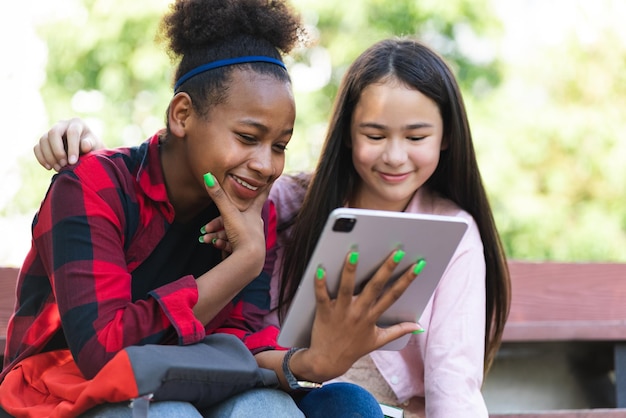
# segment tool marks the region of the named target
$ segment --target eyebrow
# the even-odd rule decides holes
[[[423,128],[428,128],[433,126],[434,125],[427,123],[423,122],[419,122],[421,123],[410,124],[403,127],[404,130],[413,130]],[[382,129],[388,128],[384,125],[372,122],[367,122],[359,124],[359,127],[364,128],[369,128]]]
[[[261,123],[254,120],[246,119],[243,120],[240,120],[239,123],[253,127],[263,132],[263,133],[267,133],[270,129],[265,125]],[[292,126],[292,128],[284,130],[281,134],[282,135],[292,135],[294,130]]]

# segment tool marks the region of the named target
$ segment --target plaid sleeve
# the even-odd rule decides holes
[[[131,229],[150,225],[132,225],[140,221],[131,218],[137,214],[136,200],[131,187],[123,187],[124,177],[116,177],[117,173],[107,168],[106,164],[93,162],[82,170],[66,171],[59,175],[49,191],[44,204],[50,217],[35,227],[35,242],[52,283],[66,339],[79,367],[86,377],[91,377],[120,350],[127,346],[158,342],[174,322],[187,323],[182,328],[188,342],[200,340],[204,337],[204,327],[190,313],[197,299],[197,288],[193,279],[183,279],[160,290],[160,297],[133,302],[131,295],[131,276],[128,270],[125,249],[129,243],[126,232]],[[87,161],[81,161],[84,168]]]
[[[276,348],[277,344],[278,329],[274,326],[265,326],[264,319],[270,309],[270,282],[275,263],[277,259],[276,230],[277,219],[274,204],[268,200],[263,209],[262,215],[265,222],[266,234],[266,260],[262,273],[242,290],[233,301],[227,312],[228,317],[216,328],[208,332],[220,332],[232,334],[240,338],[254,354],[261,351]]]

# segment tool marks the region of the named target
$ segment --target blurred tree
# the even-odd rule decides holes
[[[166,1],[152,2],[128,2],[121,0],[79,0],[77,10],[62,20],[50,21],[38,29],[48,48],[47,81],[41,91],[51,122],[75,116],[85,119],[109,146],[138,143],[162,126],[164,113],[171,94],[170,64],[166,55],[154,41],[159,19],[166,7]],[[376,40],[393,35],[415,35],[432,41],[459,71],[464,86],[495,86],[500,78],[496,59],[475,60],[466,44],[480,38],[489,39],[498,28],[498,20],[487,12],[487,1],[453,0],[442,4],[435,0],[417,2],[413,0],[341,2],[330,0],[294,0],[293,5],[304,16],[315,42],[309,48],[302,48],[289,63],[293,74],[298,110],[296,133],[289,148],[287,170],[311,168],[317,159],[332,101],[345,68],[357,55]],[[20,195],[15,203],[19,207],[35,207],[43,194],[48,181],[42,181],[40,186]],[[34,170],[32,161],[25,161],[24,171]],[[46,173],[24,173],[28,177],[37,177]]]
[[[92,120],[95,128],[103,133],[106,143],[115,146],[124,143],[135,144],[154,132],[155,128],[161,126],[169,92],[169,63],[166,54],[160,50],[154,41],[159,18],[165,9],[163,2],[125,2],[118,0],[83,0],[81,9],[65,20],[42,26],[40,30],[42,37],[46,39],[49,51],[47,70],[47,81],[42,91],[51,121],[77,116]]]
[[[513,258],[576,260],[626,260],[626,208],[623,202],[626,191],[626,143],[616,133],[626,130],[626,40],[609,27],[590,42],[582,42],[574,34],[562,43],[532,49],[532,55],[510,62],[501,58],[516,51],[498,50],[504,29],[494,10],[494,0],[364,0],[345,2],[333,0],[293,0],[294,7],[303,14],[315,42],[287,58],[295,87],[298,112],[296,132],[289,148],[286,171],[305,170],[312,168],[323,140],[331,104],[347,65],[368,46],[380,39],[397,35],[415,35],[443,54],[458,76],[467,103],[483,175],[494,205],[495,214],[508,254]],[[137,144],[160,127],[171,93],[170,64],[166,55],[153,41],[158,22],[169,1],[128,2],[121,0],[76,0],[80,8],[63,20],[52,20],[38,29],[49,48],[47,81],[41,92],[51,121],[80,115],[99,133],[108,145]],[[22,212],[37,207],[47,187],[49,175],[29,157],[22,163],[22,176],[29,185],[4,212]],[[618,16],[619,2],[603,1],[603,7],[592,7],[605,17]],[[524,21],[524,30],[531,36],[535,29],[530,21]],[[561,17],[548,16],[554,22]]]
[[[171,93],[169,58],[154,41],[159,20],[170,0],[142,2],[126,2],[119,0],[77,0],[65,2],[66,11],[61,18],[48,20],[37,28],[47,47],[46,81],[40,91],[47,110],[49,123],[76,116],[85,119],[93,130],[109,145],[137,144],[163,126],[164,114]],[[50,173],[41,169],[30,154],[23,157],[20,165],[23,182],[30,185],[17,194],[11,204],[1,208],[3,214],[27,213],[38,206],[49,184]]]
[[[331,103],[346,68],[358,55],[374,42],[388,37],[408,35],[421,39],[442,54],[456,71],[463,89],[477,95],[484,95],[497,86],[501,78],[500,66],[496,56],[495,40],[501,36],[502,28],[487,0],[457,0],[442,2],[435,0],[422,1],[408,0],[361,0],[354,2],[339,2],[332,0],[294,0],[297,9],[301,10],[314,41],[312,45],[295,55],[296,63],[292,67],[298,111],[295,141],[291,144],[287,169],[310,168],[318,156],[329,116]],[[315,79],[314,74],[326,76],[323,80]]]
[[[526,259],[626,261],[626,146],[620,135],[626,127],[626,37],[618,35],[614,27],[588,25],[599,28],[595,36],[583,37],[576,26],[564,35],[562,41],[544,46],[505,67],[506,81],[497,92],[477,110],[479,153],[483,161],[483,172],[496,207],[496,214],[507,251],[512,257]],[[613,12],[609,6],[605,11],[607,18]]]

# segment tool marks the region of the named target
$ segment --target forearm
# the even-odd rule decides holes
[[[250,262],[251,258],[241,253],[233,253],[216,266],[197,278],[196,283],[198,290],[198,300],[193,309],[194,314],[199,321],[206,325],[254,279],[260,274],[262,268],[258,268],[257,263]]]

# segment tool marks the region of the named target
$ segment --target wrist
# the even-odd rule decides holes
[[[304,377],[309,374],[302,372],[303,368],[302,369],[303,361],[295,362],[297,372],[293,371],[293,357],[298,355],[302,361],[302,357],[300,355],[307,349],[301,348],[292,348],[286,352],[282,364],[282,370],[288,385],[291,390],[309,390],[321,387],[321,384],[315,379],[309,380]]]

